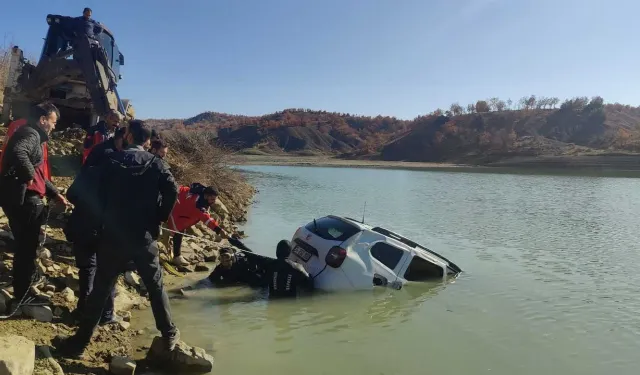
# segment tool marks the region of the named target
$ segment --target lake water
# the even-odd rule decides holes
[[[266,374],[362,374],[383,375],[466,374],[522,375],[557,374],[637,374],[640,363],[640,215],[640,179],[395,170],[256,166],[245,166],[249,180],[260,190],[244,230],[250,237],[244,242],[258,253],[273,255],[278,240],[291,237],[297,227],[329,213],[361,218],[366,200],[365,221],[392,229],[446,256],[466,271],[454,283],[422,285],[397,291],[384,289],[368,292],[322,295],[295,301],[266,302],[260,295],[245,288],[200,291],[189,299],[172,299],[172,310],[186,342],[204,348],[215,356],[214,373],[227,375]],[[150,312],[144,319],[153,328]]]

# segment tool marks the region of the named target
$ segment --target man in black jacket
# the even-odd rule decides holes
[[[98,251],[106,255],[97,262],[97,272],[93,290],[89,296],[85,308],[85,312],[75,335],[64,340],[56,339],[54,344],[62,356],[76,357],[82,354],[89,343],[95,329],[99,322],[104,305],[119,276],[132,259],[148,291],[156,326],[164,338],[167,350],[173,350],[179,339],[179,331],[172,322],[169,301],[162,284],[162,268],[159,263],[159,253],[157,242],[161,223],[167,220],[177,198],[178,188],[174,179],[164,162],[143,149],[142,145],[149,141],[151,134],[150,128],[141,121],[135,120],[129,123],[125,138],[129,145],[124,151],[111,153],[103,166],[103,173],[108,176],[103,185],[104,208],[101,213],[102,229],[102,245]]]
[[[119,128],[113,137],[95,146],[90,152],[79,174],[67,193],[67,197],[75,207],[68,220],[65,232],[69,241],[73,242],[73,249],[77,266],[79,270],[79,292],[77,305],[73,314],[78,321],[84,310],[87,299],[93,288],[98,258],[98,249],[100,245],[100,210],[97,206],[101,205],[101,198],[98,192],[100,184],[100,167],[107,159],[110,153],[122,150],[125,128]],[[103,310],[100,325],[114,323],[118,321],[117,317],[114,313],[115,287],[109,295]]]
[[[25,296],[28,291],[35,269],[35,260],[39,243],[39,237],[41,226],[45,223],[47,215],[47,208],[42,199],[46,196],[68,205],[66,200],[45,176],[46,165],[43,155],[43,143],[48,141],[49,133],[54,129],[59,117],[59,111],[53,104],[43,103],[32,108],[28,123],[18,129],[8,141],[0,170],[0,203],[8,219],[15,241],[15,252],[13,270],[13,284],[15,297],[19,301]]]
[[[231,248],[221,249],[220,256],[220,262],[208,277],[208,281],[215,287],[224,287],[243,284],[253,287],[259,287],[263,285],[263,280],[255,264],[251,264],[244,254],[240,253],[235,253]]]
[[[296,297],[299,291],[309,291],[313,289],[313,280],[300,264],[287,259],[291,252],[291,246],[288,240],[283,240],[278,243],[276,251],[276,259],[270,267],[269,278],[269,298],[286,297]]]

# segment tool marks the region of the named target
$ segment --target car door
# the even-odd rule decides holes
[[[398,271],[406,261],[406,257],[410,256],[408,252],[394,245],[384,241],[380,241],[372,244],[369,251],[375,266],[374,269],[376,273],[386,278],[388,282],[396,281],[398,277]]]

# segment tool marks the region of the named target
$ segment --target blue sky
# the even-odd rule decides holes
[[[123,98],[131,98],[139,118],[185,118],[207,110],[237,114],[260,115],[291,107],[299,107],[371,115],[394,115],[401,118],[412,118],[458,101],[463,104],[494,96],[516,99],[529,94],[561,97],[602,95],[606,101],[640,105],[640,22],[640,2],[631,0],[332,0],[99,0],[35,0],[5,2],[0,27],[5,43],[14,42],[34,57],[40,53],[42,39],[46,32],[46,13],[79,16],[86,5],[93,9],[93,17],[112,30],[126,61],[119,89]]]

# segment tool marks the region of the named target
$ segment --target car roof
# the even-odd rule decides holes
[[[390,231],[380,227],[374,227],[370,225],[365,224],[352,218],[336,216],[332,215],[328,215],[327,217],[340,220],[348,223],[357,227],[361,231],[366,232],[367,236],[376,237],[384,241],[392,244],[397,247],[401,248],[402,250],[409,251],[415,250],[412,246],[399,240],[399,238],[394,238],[394,233]]]
[[[327,217],[337,219],[355,226],[373,237],[376,237],[403,250],[427,259],[436,259],[449,264],[461,271],[458,266],[453,263],[443,256],[397,233],[379,226],[373,227],[362,222],[352,218],[333,215],[327,215]]]

